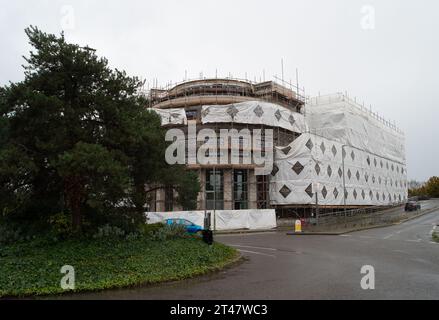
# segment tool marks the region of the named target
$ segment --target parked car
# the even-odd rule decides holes
[[[188,233],[195,233],[203,231],[203,227],[200,226],[195,224],[192,222],[186,219],[176,218],[172,218],[174,219],[169,219],[165,220],[165,224],[170,225],[174,224],[183,225]]]
[[[413,211],[420,210],[421,208],[421,206],[419,202],[415,201],[408,201],[405,206],[405,211]]]

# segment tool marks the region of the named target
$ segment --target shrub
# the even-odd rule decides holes
[[[3,245],[9,244],[26,241],[24,240],[28,239],[26,237],[19,228],[14,228],[10,226],[8,226],[4,224],[0,224],[0,244],[5,244]]]
[[[65,238],[70,234],[72,230],[71,225],[71,220],[69,216],[63,213],[59,213],[49,217],[48,221],[51,226],[51,232],[58,238]]]
[[[174,224],[170,224],[172,225],[166,225],[155,232],[152,232],[151,235],[152,239],[158,241],[163,241],[171,239],[183,238],[187,237],[187,235],[186,228],[182,225]]]
[[[121,238],[125,236],[126,235],[125,231],[117,227],[113,226],[111,226],[107,224],[107,225],[98,228],[98,232],[93,235],[93,238],[97,239],[112,238]]]
[[[139,231],[143,234],[141,235],[149,236],[154,233],[155,233],[166,226],[162,223],[155,223],[153,224],[143,224],[139,227]]]

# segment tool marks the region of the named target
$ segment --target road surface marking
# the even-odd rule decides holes
[[[250,246],[242,245],[238,245],[234,244],[230,246],[237,247],[247,248],[256,249],[269,250],[273,251],[277,251],[278,250],[274,248],[260,247]]]
[[[245,236],[260,235],[271,234],[275,234],[279,232],[275,231],[268,231],[266,232],[241,232],[231,233],[217,234],[214,236],[219,237],[228,237]]]
[[[391,234],[383,238],[384,239],[386,240],[392,237],[393,236],[395,235],[393,234]]]
[[[245,250],[239,249],[237,249],[241,252],[249,253],[259,255],[268,256],[274,258],[276,258],[276,256],[263,253],[252,251]]]
[[[343,234],[339,236],[343,237],[352,237],[352,235],[346,234]]]
[[[404,240],[407,242],[417,242],[418,243],[422,241],[422,239],[418,239],[416,240]]]

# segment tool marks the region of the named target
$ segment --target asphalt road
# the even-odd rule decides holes
[[[240,250],[245,259],[243,263],[216,274],[179,282],[133,289],[115,290],[97,293],[90,293],[63,297],[79,299],[439,299],[439,244],[431,242],[431,232],[439,221],[439,210],[429,214],[402,224],[384,228],[371,229],[339,236],[287,236],[285,232],[227,235],[217,236],[216,240],[232,246]],[[362,290],[360,283],[363,276],[360,271],[363,265],[372,265],[375,270],[375,290]],[[434,203],[428,202],[425,207],[431,207]]]

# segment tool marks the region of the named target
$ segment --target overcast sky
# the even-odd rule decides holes
[[[299,70],[300,86],[304,86],[308,95],[313,95],[346,91],[388,119],[393,120],[405,131],[408,171],[409,179],[424,180],[433,175],[439,175],[439,107],[439,2],[424,0],[413,1],[393,0],[368,1],[350,0],[243,1],[238,0],[120,1],[110,0],[58,1],[54,0],[12,1],[0,0],[0,37],[2,44],[0,52],[0,86],[23,78],[22,55],[27,55],[29,48],[23,29],[32,24],[50,33],[58,33],[64,29],[68,40],[97,49],[97,53],[108,58],[112,66],[151,81],[155,78],[162,84],[184,80],[186,69],[189,78],[199,77],[202,71],[205,77],[231,74],[235,77],[261,78],[265,69],[266,79],[274,75],[281,75],[281,59],[284,59],[285,80],[295,79],[295,69]]]

